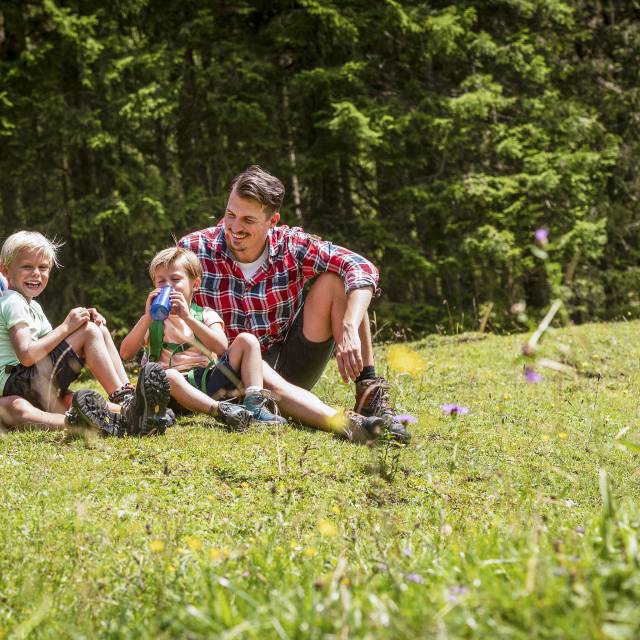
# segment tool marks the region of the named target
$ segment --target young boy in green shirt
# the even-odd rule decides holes
[[[174,419],[167,409],[169,384],[161,367],[155,365],[142,369],[136,389],[130,383],[103,317],[93,308],[78,307],[71,310],[61,324],[53,328],[35,299],[46,289],[53,266],[58,266],[57,252],[60,245],[37,232],[19,231],[5,240],[0,251],[0,272],[7,279],[8,288],[0,298],[0,393],[3,397],[0,407],[0,418],[7,427],[30,422],[54,429],[74,424],[97,427],[103,432],[115,435],[138,434],[163,431]],[[87,391],[71,394],[68,389],[85,364],[116,404],[108,405],[97,392]],[[71,406],[71,414],[64,415]]]

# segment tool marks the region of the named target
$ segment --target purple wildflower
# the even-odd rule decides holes
[[[537,384],[543,380],[543,376],[530,367],[525,367],[524,372],[524,376],[527,382],[531,384]]]
[[[548,236],[550,231],[546,228],[538,228],[534,233],[534,239],[537,245],[541,247],[544,247],[548,245],[549,241]]]
[[[416,584],[424,584],[425,580],[424,579],[420,574],[414,573],[410,573],[405,576],[406,581],[408,582],[412,582]]]
[[[456,416],[459,415],[464,415],[468,413],[469,409],[465,406],[454,404],[442,404],[441,409],[447,414]]]
[[[414,416],[407,414],[401,414],[399,415],[395,415],[394,417],[394,421],[403,423],[404,424],[410,424],[418,422],[418,418]]]
[[[469,592],[468,586],[463,585],[454,585],[449,587],[447,591],[447,598],[451,603],[455,604],[459,602],[460,598],[466,596]]]

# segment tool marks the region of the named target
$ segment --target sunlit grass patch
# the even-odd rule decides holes
[[[412,444],[407,448],[357,447],[332,435],[291,426],[275,431],[254,428],[242,434],[229,434],[204,417],[184,417],[163,438],[69,440],[52,433],[12,433],[0,439],[1,524],[5,542],[0,560],[0,630],[9,637],[161,637],[318,638],[493,637],[632,638],[640,634],[638,562],[640,416],[637,323],[569,328],[544,336],[538,355],[575,367],[575,377],[549,369],[533,384],[523,375],[522,336],[461,340],[453,336],[403,345],[400,353],[416,354],[422,368],[393,367],[385,357],[393,348],[379,348],[379,369],[390,379],[393,398],[406,416],[415,417]],[[329,368],[316,390],[334,406],[350,408],[354,389],[339,382],[335,367]],[[444,411],[442,405],[468,408],[468,413]]]

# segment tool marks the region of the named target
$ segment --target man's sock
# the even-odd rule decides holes
[[[364,366],[360,375],[356,378],[355,382],[357,383],[366,380],[375,378],[375,366],[371,365],[372,366]]]

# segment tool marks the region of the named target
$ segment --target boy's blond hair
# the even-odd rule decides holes
[[[55,239],[51,240],[40,233],[35,231],[18,231],[7,238],[4,242],[0,251],[0,264],[6,267],[10,266],[22,250],[27,249],[33,250],[45,256],[53,266],[59,267],[58,251],[64,243]]]
[[[149,274],[153,283],[156,270],[160,267],[168,269],[175,263],[180,262],[180,266],[183,267],[189,278],[193,281],[202,276],[202,269],[200,261],[196,254],[190,250],[179,247],[171,247],[161,251],[154,256],[149,265]]]

